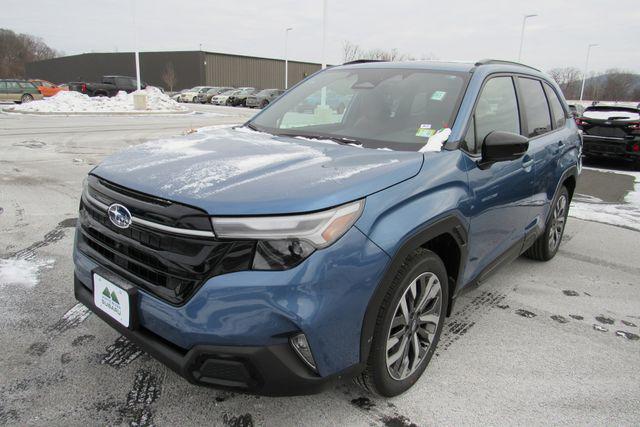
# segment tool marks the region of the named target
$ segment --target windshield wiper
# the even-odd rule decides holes
[[[282,136],[299,137],[313,139],[334,141],[335,142],[346,145],[363,145],[359,140],[347,137],[335,136],[328,135],[300,134],[289,134],[283,133]]]

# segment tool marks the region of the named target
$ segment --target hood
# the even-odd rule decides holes
[[[231,128],[227,126],[206,128],[185,137],[155,141],[134,147],[109,157],[93,170],[92,174],[119,185],[154,196],[198,207],[213,215],[251,215],[307,212],[328,208],[361,198],[414,176],[419,172],[423,161],[422,153],[367,149],[324,141],[287,137],[277,137],[243,128]]]

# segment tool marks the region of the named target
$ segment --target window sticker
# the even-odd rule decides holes
[[[431,99],[431,100],[440,101],[442,101],[444,98],[446,94],[446,92],[444,91],[436,91],[432,94]]]
[[[428,138],[435,134],[436,130],[435,129],[431,129],[431,125],[429,124],[424,124],[420,125],[416,133],[416,136],[421,137]]]

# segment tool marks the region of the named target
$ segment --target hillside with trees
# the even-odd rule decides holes
[[[47,59],[51,59],[62,55],[62,53],[50,47],[40,38],[27,34],[20,34],[8,29],[0,28],[0,78],[26,78],[25,73],[25,63]]]

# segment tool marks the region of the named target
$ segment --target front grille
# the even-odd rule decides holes
[[[594,126],[585,130],[585,133],[589,135],[618,138],[623,138],[627,135],[625,131],[618,127]]]
[[[80,207],[80,225],[78,239],[78,249],[103,265],[110,268],[136,285],[173,304],[180,305],[186,302],[204,281],[211,277],[229,272],[249,269],[255,246],[253,241],[221,241],[214,238],[174,234],[134,223],[129,228],[121,229],[112,224],[103,208],[96,206],[83,196]],[[106,183],[94,177],[90,177],[88,192],[100,202],[108,205],[107,197],[111,203],[118,202],[128,207],[134,216],[142,218],[157,218],[163,220],[157,223],[174,227],[198,229],[204,225],[200,218],[208,219],[205,213],[194,208],[158,199],[122,189],[112,184],[108,188]]]

